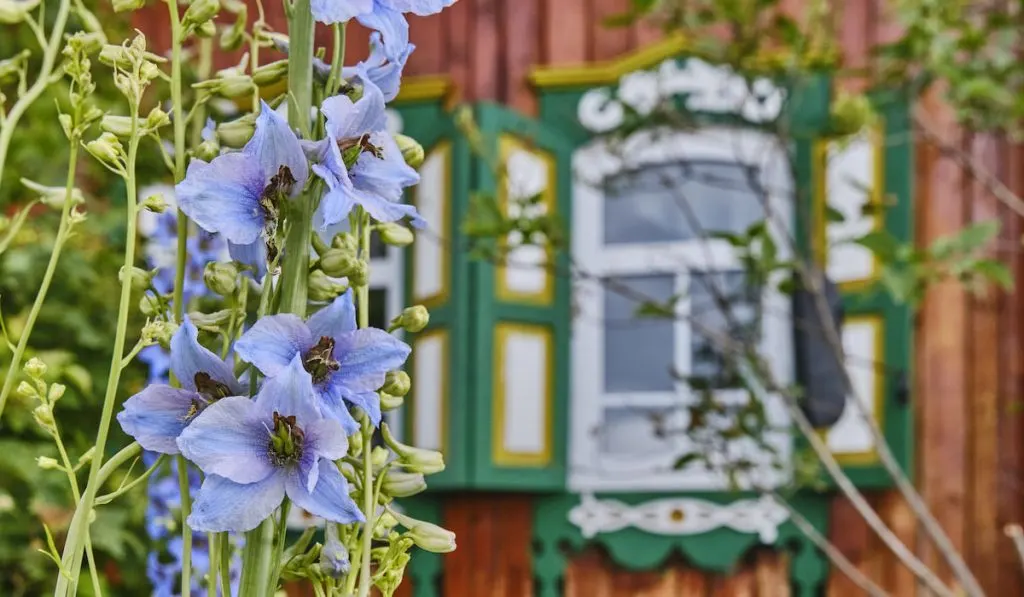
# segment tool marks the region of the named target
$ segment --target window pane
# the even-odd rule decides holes
[[[600,435],[600,452],[606,455],[638,457],[655,455],[663,456],[674,452],[672,437],[673,430],[672,413],[664,409],[620,408],[609,408],[604,411],[604,417]]]
[[[370,326],[382,329],[386,329],[389,322],[387,315],[387,290],[382,288],[371,288],[369,291],[369,322]]]
[[[639,170],[620,174],[607,180],[604,207],[604,242],[608,244],[683,241],[701,237],[703,232],[740,232],[764,217],[760,190],[751,185],[757,178],[755,169],[736,163],[714,162],[679,162],[649,166]],[[700,224],[696,229],[690,224],[693,219]]]
[[[713,336],[720,335],[735,341],[747,343],[757,342],[761,320],[759,290],[747,283],[746,275],[739,271],[724,272],[691,273],[689,291],[692,318],[710,333],[705,335],[701,330],[693,329],[691,336],[691,361],[690,382],[692,386],[702,388],[732,388],[740,385],[735,372],[727,364],[731,361],[717,349]]]
[[[674,294],[675,275],[652,275],[615,278],[614,284],[604,290],[604,349],[605,391],[612,392],[672,391],[674,387],[672,368],[674,361],[674,319],[667,317],[638,317],[635,312],[645,299],[665,305]]]
[[[371,233],[370,242],[370,253],[371,259],[382,258],[386,258],[388,246],[383,241],[377,231],[373,230]]]

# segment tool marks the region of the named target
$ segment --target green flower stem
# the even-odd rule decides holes
[[[78,153],[80,145],[80,137],[72,134],[65,190],[65,198],[55,242],[39,289],[37,293],[7,371],[3,386],[0,390],[0,416],[2,416],[7,399],[18,377],[18,372],[35,323],[44,303],[61,255],[62,249],[69,236],[71,227],[70,216],[74,205],[73,198],[74,181],[76,174]],[[2,156],[0,156],[0,173],[2,173]]]
[[[131,309],[131,276],[124,276],[121,285],[117,322],[110,367],[95,446],[95,455],[92,461],[85,491],[78,509],[89,513],[93,508],[99,485],[98,480],[111,422],[122,370],[120,366],[124,353],[129,313]],[[136,244],[137,212],[138,205],[137,196],[136,165],[140,140],[139,129],[139,107],[134,101],[130,107],[131,132],[127,157],[126,196],[126,237],[123,269],[127,272],[134,265]],[[88,531],[88,516],[81,517],[77,511],[76,518],[72,523],[64,548],[63,565],[73,578],[77,578],[80,570],[84,541]],[[69,591],[68,583],[61,574],[55,592],[55,597],[64,597]]]
[[[120,487],[116,490],[108,494],[97,497],[95,502],[96,506],[108,504],[122,495],[130,491],[146,480],[162,465],[167,455],[161,454],[150,468],[149,468],[136,478]]]
[[[268,517],[259,527],[246,533],[246,542],[243,563],[242,577],[239,589],[239,595],[243,597],[267,597],[267,579],[269,575],[273,535],[275,528],[273,517]]]
[[[0,126],[0,186],[2,186],[3,173],[7,155],[14,132],[20,119],[25,113],[30,105],[34,103],[45,90],[53,81],[52,77],[56,60],[59,54],[71,6],[71,0],[61,0],[49,39],[44,51],[42,62],[36,79],[33,84],[17,101],[6,116]]]
[[[210,533],[208,546],[209,552],[209,567],[207,575],[207,597],[217,597],[219,563],[220,551],[219,544],[221,540],[221,533]]]
[[[286,497],[280,508],[280,516],[274,542],[274,552],[269,574],[267,590],[267,595],[274,595],[276,591],[281,568],[281,562],[287,537],[287,518],[289,514],[291,505],[290,501]]]
[[[220,538],[219,548],[220,552],[219,570],[223,597],[231,597],[231,580],[230,576],[231,554],[231,544],[229,536],[226,532],[216,533]]]
[[[68,478],[69,484],[74,502],[77,504],[80,499],[80,492],[73,465],[72,465],[59,431],[59,428],[55,423],[54,428],[53,437],[62,460],[63,468]],[[92,548],[91,540],[88,536],[86,539],[86,556],[89,568],[94,594],[98,597],[102,597],[102,591],[95,563],[95,559]]]
[[[372,454],[372,442],[373,428],[368,416],[364,413],[362,428],[363,442],[363,508],[366,521],[363,534],[358,597],[368,597],[372,584],[371,571],[371,557],[373,530],[375,523],[376,503],[375,499]],[[370,258],[370,226],[369,217],[361,207],[359,213],[359,256],[369,264]],[[363,329],[369,327],[369,283],[357,287],[358,326]]]
[[[192,530],[186,521],[191,511],[190,485],[188,475],[188,461],[180,454],[177,458],[177,465],[178,479],[181,503],[181,525],[183,542],[181,584],[181,597],[190,597],[191,591],[191,570]]]
[[[171,79],[170,85],[173,121],[174,159],[174,179],[177,184],[184,178],[186,161],[186,147],[185,142],[186,122],[182,92],[182,49],[184,30],[181,23],[176,0],[167,0],[172,32]],[[176,265],[173,293],[173,301],[176,321],[181,322],[184,314],[183,294],[185,270],[187,257],[188,220],[186,215],[178,208],[177,219],[177,242]]]

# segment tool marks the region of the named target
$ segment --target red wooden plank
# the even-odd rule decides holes
[[[540,50],[539,46],[538,25],[540,17],[540,0],[516,0],[512,2],[505,0],[502,6],[502,20],[505,30],[506,47],[503,57],[507,91],[504,98],[506,104],[522,113],[534,115],[537,107],[536,98],[528,80],[530,70],[539,60]]]
[[[410,31],[410,39],[417,47],[408,60],[405,71],[406,75],[435,75],[445,71],[445,66],[447,50],[444,40],[443,21],[441,15],[434,15],[423,17],[409,15]]]
[[[471,28],[473,3],[466,0],[462,0],[444,11],[441,15],[444,23],[444,28],[447,60],[446,69],[454,84],[456,94],[463,95],[470,82],[472,46],[473,41]]]
[[[609,27],[604,24],[606,18],[626,12],[629,7],[629,0],[591,0],[592,4],[588,54],[588,58],[593,61],[610,60],[621,57],[632,48],[630,30],[624,27]]]
[[[544,64],[553,65],[575,64],[586,62],[588,49],[588,36],[591,20],[588,0],[542,0],[542,55],[541,59]]]
[[[878,502],[879,514],[890,530],[906,545],[911,547],[915,545],[916,540],[914,515],[896,490],[883,492]],[[888,554],[888,550],[883,546],[879,547],[884,550],[884,575],[880,586],[891,595],[914,595],[917,580],[911,571],[896,558]]]
[[[474,564],[474,550],[479,548],[476,542],[477,537],[474,532],[474,526],[470,517],[471,511],[467,506],[469,499],[462,496],[454,495],[444,501],[443,512],[443,526],[456,534],[458,547],[455,551],[444,556],[442,580],[443,595],[470,595],[470,578]]]
[[[854,0],[841,3],[840,16],[837,20],[838,34],[843,56],[843,68],[848,71],[837,82],[840,87],[852,91],[860,91],[866,86],[866,80],[854,72],[866,67],[868,63],[869,47],[873,23],[870,22],[872,9],[869,2],[864,0]]]
[[[466,99],[474,101],[485,100],[497,100],[500,96],[500,76],[501,30],[499,24],[499,0],[478,0],[474,3],[473,18],[471,27],[472,37],[470,52],[471,76]]]
[[[869,530],[865,522],[848,500],[842,497],[836,497],[830,506],[829,541],[858,568],[867,560],[870,541]],[[830,570],[826,594],[830,597],[842,597],[860,595],[859,588],[840,570],[833,565]]]

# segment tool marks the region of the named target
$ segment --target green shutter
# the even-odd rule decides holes
[[[475,488],[515,490],[559,489],[565,485],[565,437],[569,371],[570,281],[567,255],[561,252],[542,258],[547,267],[523,269],[503,264],[502,260],[475,259],[470,266],[473,313],[467,327],[472,333],[472,350],[468,360],[470,412],[468,445],[472,456],[470,468],[471,485]],[[549,214],[557,214],[563,222],[569,221],[571,148],[554,132],[521,115],[495,105],[478,105],[475,116],[488,154],[504,165],[512,155],[530,172],[542,177],[541,203]],[[490,160],[477,156],[474,161],[474,190],[497,198],[504,209],[510,204],[505,180],[499,184]]]
[[[908,471],[912,458],[912,415],[909,403],[912,330],[910,309],[905,305],[897,304],[879,282],[880,265],[877,258],[864,248],[843,248],[827,239],[826,227],[834,224],[827,222],[825,203],[835,201],[838,186],[843,184],[841,173],[828,176],[828,164],[842,163],[830,154],[829,147],[838,147],[825,134],[813,141],[811,151],[801,151],[802,156],[810,161],[811,183],[814,211],[811,244],[822,263],[863,263],[862,273],[834,280],[839,284],[845,312],[844,337],[857,347],[849,350],[847,366],[855,382],[870,401],[875,419],[883,431],[888,445],[904,469]],[[868,167],[871,175],[863,192],[870,192],[870,230],[885,230],[901,243],[911,242],[913,203],[912,191],[913,159],[908,103],[904,96],[893,93],[877,93],[870,96],[879,117],[877,124],[866,133],[861,146],[869,148]],[[891,480],[879,461],[876,448],[848,445],[841,448],[834,446],[834,453],[854,482],[861,487],[883,487],[891,485]],[[847,408],[856,420],[860,414],[848,403]],[[820,431],[826,439],[839,428]],[[844,250],[860,251],[859,256],[850,253],[838,254]],[[862,160],[852,169],[857,170],[866,160]]]
[[[423,304],[430,310],[430,324],[423,332],[405,335],[413,350],[407,369],[414,381],[404,409],[404,437],[415,445],[442,450],[447,469],[429,479],[431,489],[459,488],[466,486],[469,468],[467,399],[469,395],[465,378],[466,364],[469,357],[469,331],[464,323],[471,308],[469,296],[469,264],[460,224],[469,197],[470,151],[439,100],[396,105],[396,111],[402,120],[402,133],[416,139],[425,149],[425,160],[420,170],[422,181],[408,193],[410,202],[417,204],[427,221],[427,229],[417,233],[417,240],[405,252],[405,296],[407,305]]]

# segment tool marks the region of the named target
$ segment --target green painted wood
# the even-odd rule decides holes
[[[553,299],[547,306],[500,298],[496,291],[496,264],[488,259],[477,259],[470,264],[472,318],[469,327],[472,331],[472,348],[468,364],[471,425],[468,430],[471,458],[470,483],[473,488],[515,491],[559,490],[565,486],[566,435],[569,394],[570,272],[567,252],[561,251],[554,258]],[[494,392],[496,329],[498,324],[530,324],[544,326],[552,335],[553,359],[551,365],[553,378],[551,418],[550,457],[546,464],[524,464],[512,465],[494,462]],[[505,134],[552,155],[556,165],[555,195],[557,213],[563,222],[570,222],[571,186],[571,146],[553,129],[499,105],[484,102],[476,106],[475,117],[491,160],[497,160],[499,139]],[[473,190],[481,194],[498,196],[498,181],[488,158],[476,157],[473,166]]]
[[[461,218],[468,208],[471,170],[471,156],[467,142],[458,132],[450,115],[439,101],[398,104],[395,109],[403,119],[403,133],[417,140],[427,152],[442,143],[451,143],[450,183],[449,238],[437,238],[437,223],[427,223],[427,230],[418,234],[417,243],[442,243],[448,250],[443,253],[448,262],[450,278],[447,301],[430,307],[430,323],[423,333],[443,329],[448,333],[448,384],[445,449],[445,470],[428,478],[429,489],[465,488],[469,478],[470,457],[467,434],[469,429],[468,404],[469,397],[465,376],[467,359],[470,352],[468,318],[473,307],[469,295],[469,260],[465,249],[466,239],[462,233]],[[405,251],[405,282],[406,304],[412,304],[412,251],[415,244]],[[411,438],[416,383],[413,378],[412,390],[406,399],[405,436]],[[413,371],[416,355],[414,350],[405,369]],[[413,342],[416,336],[407,334],[406,341]]]

